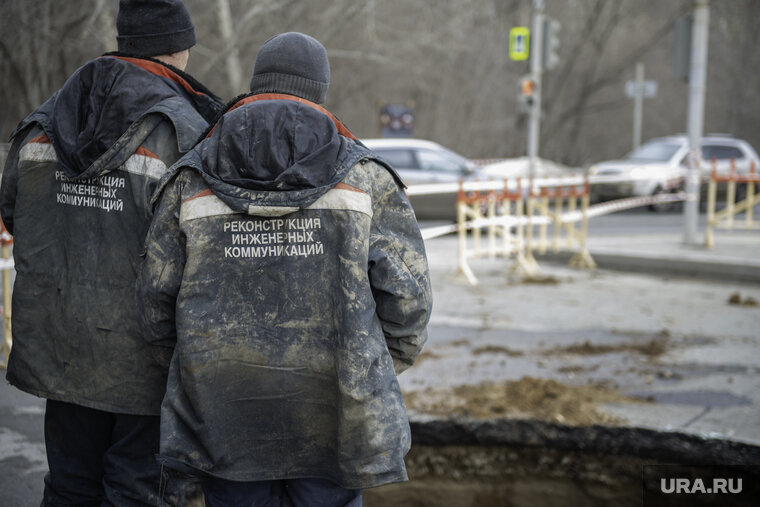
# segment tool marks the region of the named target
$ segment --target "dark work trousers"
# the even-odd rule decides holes
[[[45,416],[45,440],[49,471],[45,478],[44,507],[71,506],[157,506],[158,500],[160,470],[155,458],[159,445],[159,417],[110,413],[63,402],[47,400]]]
[[[362,503],[361,495],[363,490],[351,490],[345,489],[330,481],[319,479],[302,479],[249,482],[237,482],[214,478],[206,480],[202,484],[206,507],[361,507]]]

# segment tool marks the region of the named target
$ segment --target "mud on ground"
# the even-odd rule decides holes
[[[481,419],[504,418],[530,418],[573,425],[615,424],[618,420],[597,410],[597,404],[614,402],[641,402],[639,400],[621,395],[618,390],[604,385],[586,386],[572,386],[563,384],[555,380],[524,376],[520,380],[497,383],[486,382],[475,385],[463,385],[444,390],[429,389],[405,393],[405,399],[409,410],[414,413],[448,417],[468,417]]]

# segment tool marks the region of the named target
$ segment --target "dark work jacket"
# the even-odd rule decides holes
[[[162,409],[161,463],[192,474],[242,481],[313,477],[328,479],[353,490],[407,479],[403,458],[410,446],[409,425],[396,375],[411,365],[423,346],[432,302],[426,257],[418,226],[398,178],[321,107],[294,97],[268,94],[251,96],[223,117],[208,138],[175,164],[162,189],[147,242],[147,254],[137,287],[148,339],[169,347],[176,345]]]
[[[170,355],[163,349],[146,343],[140,331],[134,294],[141,249],[152,217],[150,197],[170,165],[191,148],[207,127],[207,122],[220,108],[218,99],[189,83],[189,77],[154,60],[106,56],[90,61],[76,71],[48,101],[22,121],[15,133],[0,187],[0,215],[14,237],[15,281],[12,306],[13,345],[6,378],[15,386],[34,395],[106,411],[145,415],[159,415]]]

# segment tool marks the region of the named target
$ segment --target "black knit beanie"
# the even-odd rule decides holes
[[[181,0],[120,0],[120,5],[116,23],[118,32],[117,39],[119,51],[140,56],[154,56],[171,54],[182,51],[191,47],[196,43],[194,27],[189,13]]]
[[[283,93],[297,96],[319,104],[324,103],[330,79],[330,68],[325,48],[319,41],[307,35],[296,32],[288,32],[276,36],[266,41],[257,54],[251,84],[251,92],[256,93]]]

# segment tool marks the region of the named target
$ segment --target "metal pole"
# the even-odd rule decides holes
[[[643,100],[644,90],[644,64],[640,62],[636,63],[635,80],[634,107],[633,132],[633,148],[634,150],[640,146],[641,142]]]
[[[531,73],[534,84],[533,99],[530,115],[528,138],[529,178],[529,195],[533,190],[533,182],[539,149],[539,143],[541,111],[543,35],[544,9],[544,0],[533,0],[534,11],[533,16],[533,26],[531,36],[532,43],[531,52]]]
[[[684,207],[685,230],[684,243],[696,245],[698,241],[697,237],[699,206],[699,193],[701,165],[700,140],[703,133],[704,106],[706,83],[708,44],[709,12],[709,0],[695,0],[693,33],[692,34],[691,63],[689,85],[689,100],[688,131],[690,148],[689,165],[685,188],[687,195]]]

